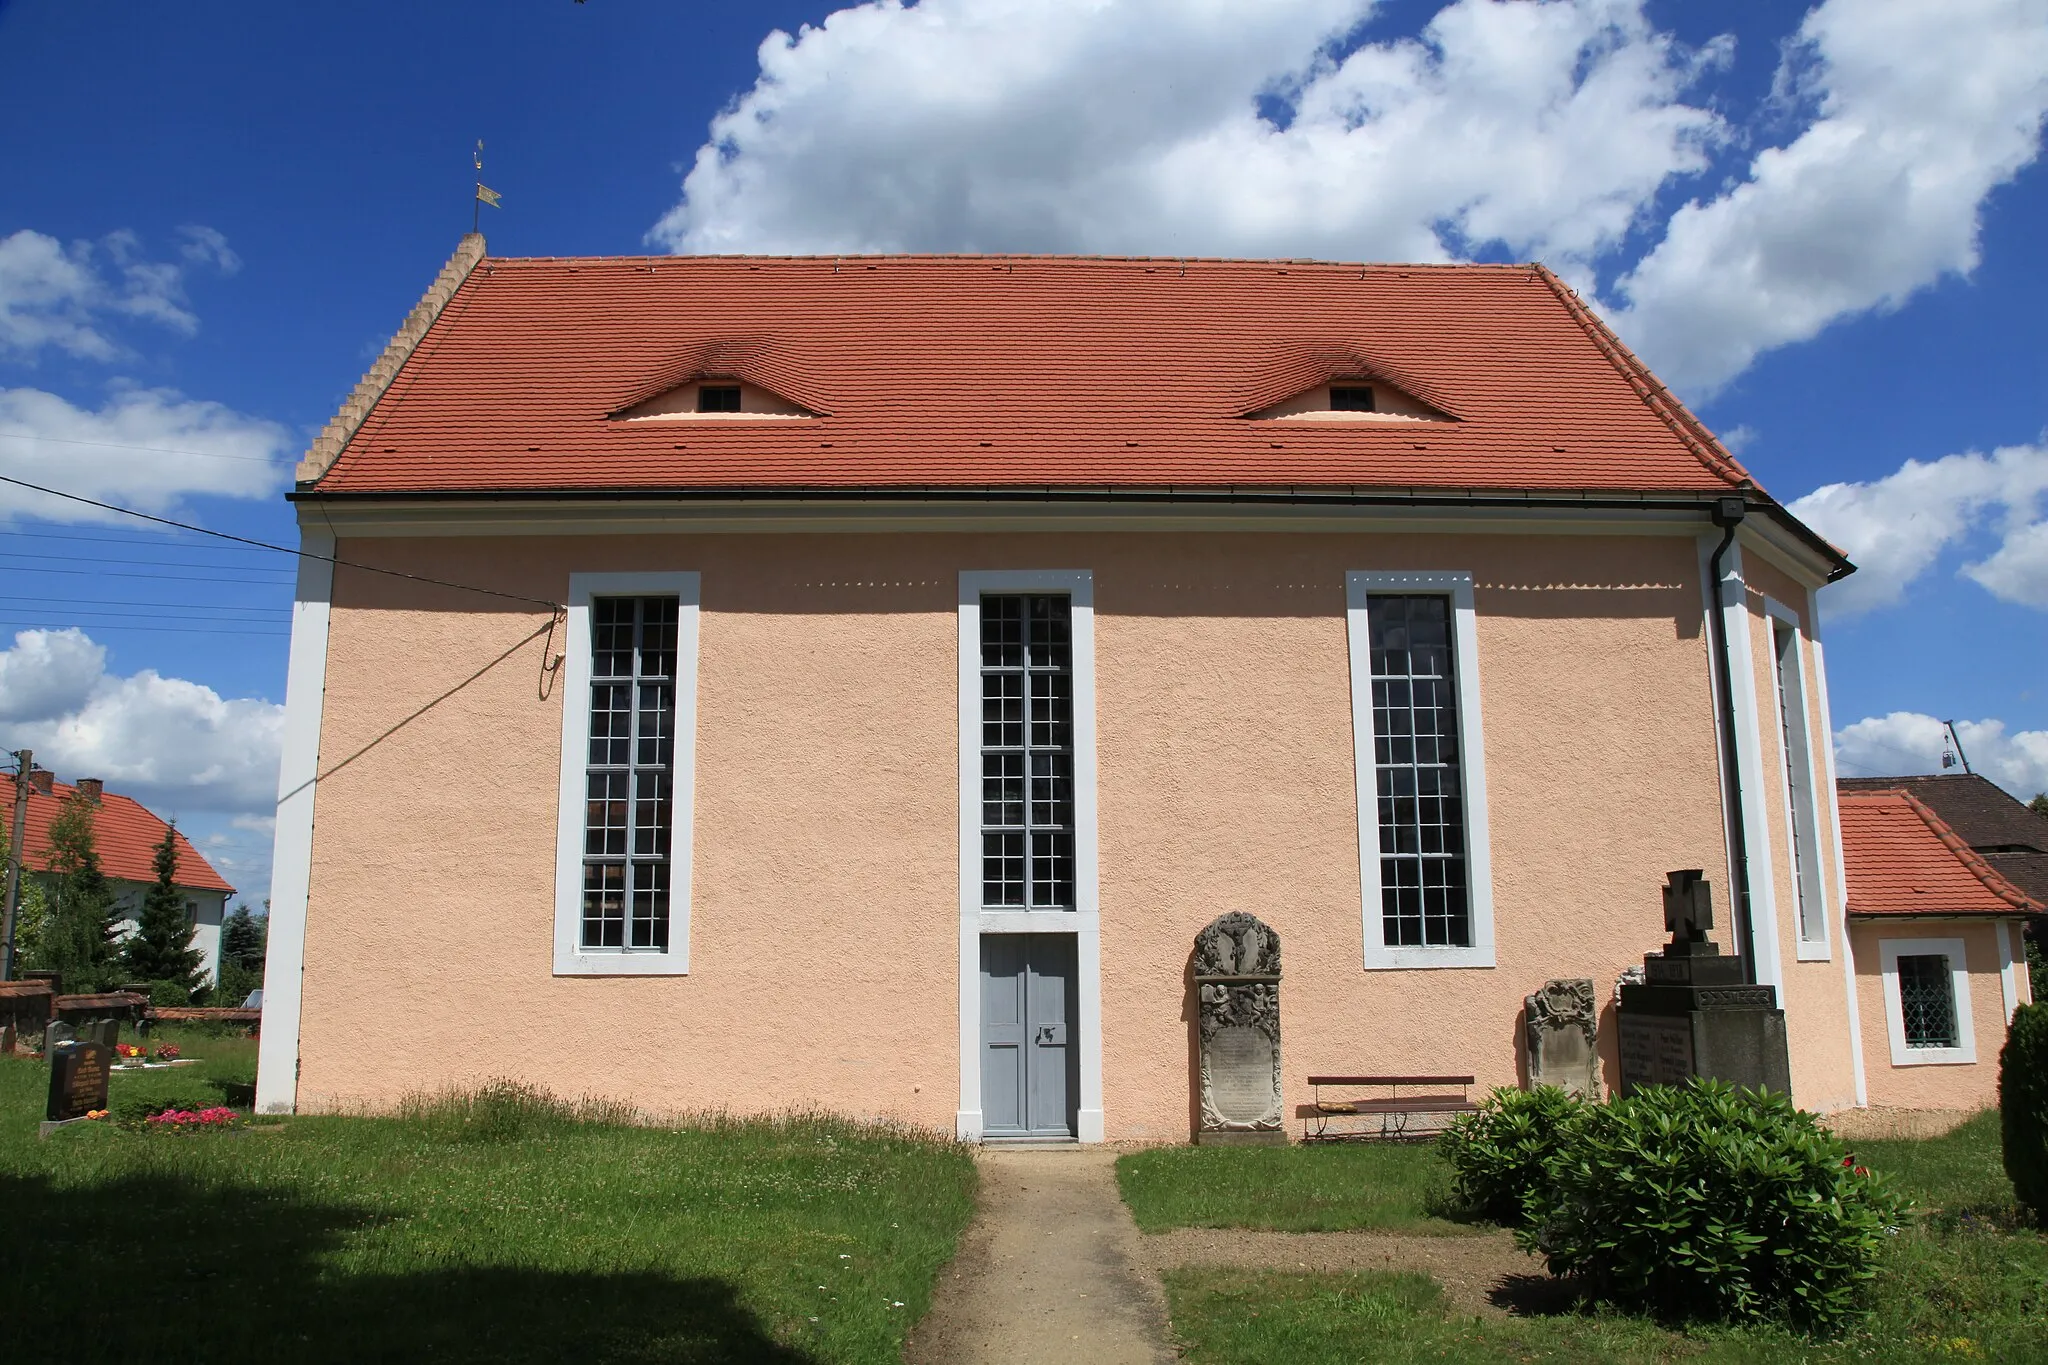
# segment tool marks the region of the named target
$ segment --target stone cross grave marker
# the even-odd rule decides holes
[[[1279,998],[1280,942],[1277,934],[1254,916],[1233,911],[1216,919],[1197,936],[1193,959],[1199,1030],[1200,1143],[1285,1143],[1282,1106]]]
[[[46,1121],[56,1123],[84,1117],[90,1112],[107,1108],[111,1050],[95,1040],[58,1043],[50,1049],[51,1075]]]
[[[1525,997],[1525,1055],[1529,1087],[1552,1085],[1597,1103],[1601,1095],[1599,1058],[1597,1052],[1597,997],[1592,979],[1551,979],[1537,992]]]

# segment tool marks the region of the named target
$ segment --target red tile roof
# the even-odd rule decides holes
[[[135,882],[154,882],[153,858],[167,824],[131,798],[104,791],[94,823],[95,842],[104,872],[111,878]],[[31,786],[24,837],[24,867],[39,872],[46,868],[50,826],[63,800],[76,789],[71,785],[53,782],[52,795],[46,796]],[[178,857],[177,885],[182,888],[233,893],[233,889],[182,834],[175,841]],[[0,773],[0,814],[10,834],[14,799],[14,777]]]
[[[1849,914],[1860,916],[1909,915],[2015,915],[2041,913],[2045,907],[2023,894],[1973,851],[1932,810],[1905,790],[1878,791],[1849,789],[1838,791]]]
[[[852,488],[1283,488],[1500,490],[1707,496],[1755,486],[1747,473],[1556,278],[1538,265],[1370,266],[1274,261],[962,256],[490,258],[472,237],[300,471],[322,495],[566,490]],[[1244,415],[1330,379],[1372,373],[1451,415],[1450,421],[1262,421]],[[809,419],[617,421],[620,410],[700,375],[743,378],[822,414]]]

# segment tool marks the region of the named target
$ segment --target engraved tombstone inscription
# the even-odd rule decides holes
[[[101,1043],[72,1041],[58,1044],[50,1050],[51,1077],[46,1116],[48,1122],[60,1122],[83,1117],[90,1112],[107,1108],[111,1051]]]
[[[1548,980],[1542,989],[1525,998],[1525,1059],[1529,1086],[1552,1085],[1597,1102],[1601,1092],[1597,1046],[1597,1000],[1594,982],[1588,978]]]
[[[1282,1119],[1279,1004],[1280,948],[1279,935],[1251,914],[1233,912],[1217,918],[1197,936],[1192,965],[1198,1005],[1200,1114],[1199,1141],[1285,1141]]]

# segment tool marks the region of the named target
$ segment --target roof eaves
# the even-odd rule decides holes
[[[345,402],[308,449],[296,468],[295,479],[301,487],[317,482],[331,468],[457,291],[485,256],[485,240],[479,232],[465,235],[431,286]]]

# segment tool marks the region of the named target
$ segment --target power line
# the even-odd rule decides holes
[[[557,614],[566,609],[561,603],[413,574],[381,567],[362,564],[238,536],[65,492],[6,475],[0,475],[0,481],[47,495],[156,523],[262,549],[393,577],[542,606]]]
[[[22,567],[9,570],[15,574],[55,574],[71,576],[92,576],[98,578],[141,578],[159,581],[234,583],[245,586],[287,588],[292,585],[289,571],[255,569],[243,571],[249,574],[282,574],[278,578],[267,580],[242,577],[214,577],[160,573],[148,573],[78,569],[58,569],[34,567]]]
[[[0,536],[13,536],[36,539],[161,547],[165,549],[208,549],[223,552],[234,552],[235,547],[224,546],[198,545],[160,535],[101,536],[16,528],[0,532]]]
[[[254,612],[283,612],[289,610],[289,604],[243,605],[226,603],[174,602],[152,602],[97,598],[91,599],[0,595],[0,603],[37,604],[59,606],[116,607],[125,606],[183,608],[210,610]]]
[[[110,622],[101,624],[98,628],[110,631],[124,630],[157,633],[180,633],[278,638],[290,639],[290,632],[231,629],[214,629],[190,627],[144,626]],[[26,629],[62,629],[47,621],[0,619],[0,627]]]
[[[273,457],[239,455],[222,452],[170,448],[74,438],[66,438],[19,431],[0,431],[0,437],[34,441],[44,441],[151,452],[265,463],[275,463]]]
[[[179,560],[140,558],[135,559],[114,557],[94,556],[91,562],[111,564],[146,565],[208,569],[242,570],[244,565],[228,563],[197,563]],[[9,551],[0,551],[0,559],[29,560],[77,563],[82,558],[77,555],[48,555]]]

